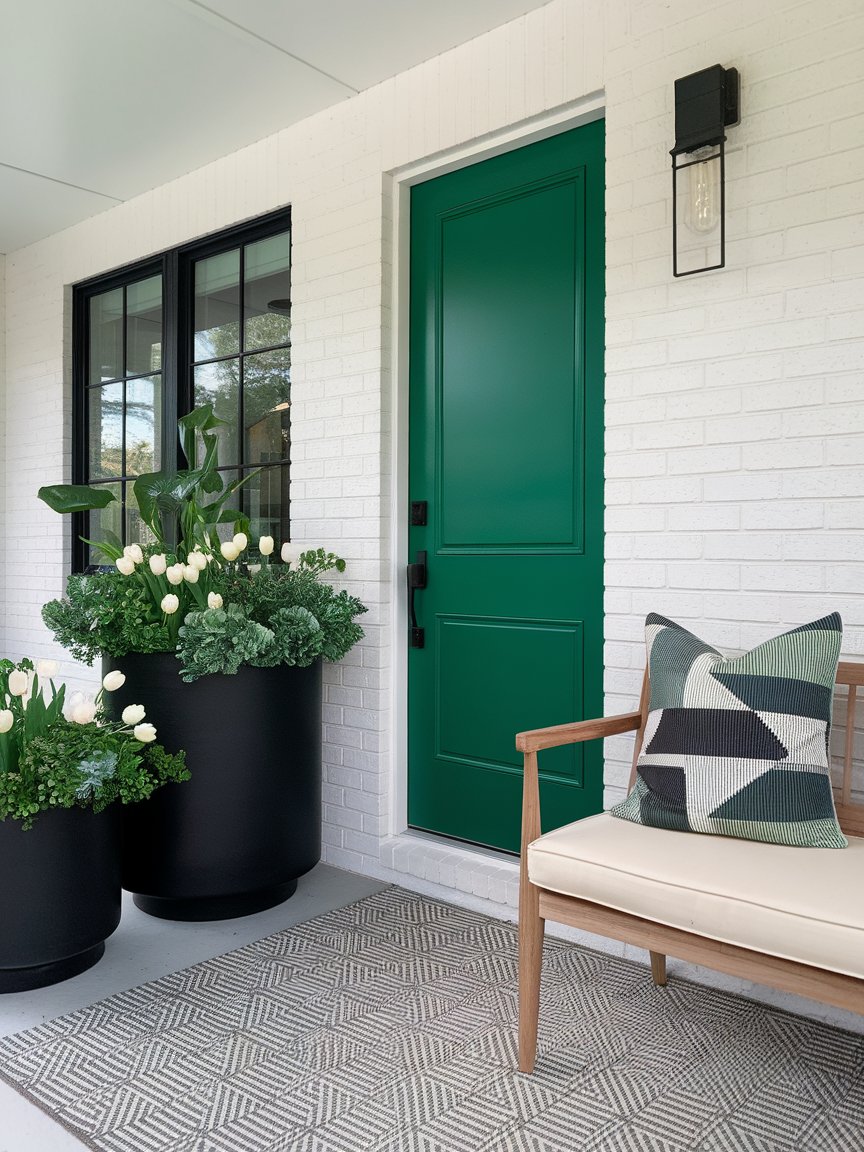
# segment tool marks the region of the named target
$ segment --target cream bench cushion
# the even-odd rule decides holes
[[[603,813],[551,831],[530,843],[527,853],[528,874],[532,884],[723,942],[864,979],[864,838],[850,835],[847,849],[800,848],[715,836],[670,831],[633,824]]]

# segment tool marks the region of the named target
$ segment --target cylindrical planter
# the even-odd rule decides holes
[[[118,926],[121,910],[119,835],[119,804],[100,813],[78,808],[48,810],[36,816],[33,827],[24,831],[19,820],[5,819],[0,826],[0,993],[25,991],[57,983],[85,971],[103,956],[106,940]]]
[[[158,653],[103,660],[103,674],[117,667],[128,677],[120,690],[110,694],[107,703],[117,716],[129,704],[142,704],[162,743],[171,753],[184,748],[192,779],[182,783],[170,783],[139,804],[125,806],[123,816],[123,886],[133,892],[136,905],[149,914],[167,919],[194,921],[232,918],[269,908],[292,896],[299,878],[319,861],[321,845],[321,661],[307,667],[241,668],[236,675],[210,675],[187,684],[180,677],[181,665],[172,653]]]

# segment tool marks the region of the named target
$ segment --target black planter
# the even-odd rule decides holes
[[[19,821],[5,819],[0,826],[0,993],[25,991],[53,984],[81,973],[97,962],[105,951],[105,941],[118,926],[121,910],[119,835],[119,805],[97,814],[88,809],[54,809],[38,814],[32,828],[24,832]]]
[[[117,716],[127,704],[142,704],[158,732],[157,739],[171,752],[185,748],[191,780],[168,784],[143,803],[126,806],[123,813],[123,887],[133,892],[135,905],[153,916],[188,921],[223,919],[249,914],[279,904],[295,892],[298,877],[319,862],[321,842],[321,661],[307,667],[241,668],[235,676],[207,676],[191,683],[182,682],[177,657],[169,654],[131,654],[117,660],[103,660],[103,674],[117,667],[128,677],[122,689],[105,696]]]

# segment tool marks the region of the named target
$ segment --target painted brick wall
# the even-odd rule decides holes
[[[859,92],[864,15],[857,0],[554,0],[545,7],[296,125],[7,259],[7,351],[5,652],[58,656],[40,623],[39,606],[62,588],[65,570],[63,525],[34,499],[39,483],[69,475],[69,284],[290,202],[294,220],[293,512],[296,538],[328,545],[348,559],[346,585],[370,605],[365,642],[326,675],[324,821],[325,859],[336,865],[413,884],[512,914],[517,892],[514,863],[400,834],[399,660],[391,623],[401,565],[393,547],[395,502],[400,496],[396,429],[402,428],[404,383],[393,358],[406,318],[394,309],[399,262],[394,243],[399,181],[415,165],[444,166],[576,119],[602,92],[607,122],[607,712],[632,708],[641,677],[643,615],[653,609],[678,618],[713,643],[737,650],[836,607],[845,616],[845,652],[864,654],[864,386],[864,113]],[[730,132],[728,162],[727,269],[678,282],[670,275],[672,88],[675,77],[718,62],[741,71],[743,123]],[[620,795],[630,746],[624,737],[607,745],[607,800]]]
[[[845,619],[844,652],[864,654],[864,338],[864,107],[860,85],[864,40],[864,11],[858,3],[655,3],[619,7],[607,27],[607,565],[606,682],[608,711],[625,710],[633,703],[643,668],[642,622],[648,610],[670,615],[723,649],[746,649],[775,633],[837,608]],[[742,78],[742,124],[729,130],[727,269],[675,282],[668,269],[671,208],[668,148],[673,137],[672,78],[717,62],[738,67]],[[622,738],[607,747],[607,803],[621,796],[629,767],[630,745]]]

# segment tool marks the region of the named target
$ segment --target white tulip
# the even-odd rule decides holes
[[[291,568],[296,570],[299,566],[299,559],[302,553],[306,550],[303,545],[286,542],[282,546],[280,555],[283,561]]]
[[[207,566],[208,558],[202,551],[195,549],[188,557],[188,564],[192,566],[199,571],[203,571]]]
[[[200,573],[198,568],[190,564],[183,567],[183,577],[186,582],[190,584],[194,584],[198,582]]]
[[[258,549],[262,556],[270,556],[274,550],[274,540],[272,536],[261,536],[259,540]]]
[[[247,565],[248,571],[251,575],[255,575],[261,571],[262,564],[252,564]]]
[[[128,726],[134,726],[142,721],[146,713],[143,705],[135,704],[129,705],[123,709],[121,716],[123,723]]]
[[[14,721],[14,717],[12,712],[7,709],[2,709],[0,712],[0,733],[8,732],[12,728]]]
[[[83,699],[75,705],[72,710],[71,717],[72,722],[82,725],[92,723],[96,715],[96,709],[94,701],[90,699]]]
[[[155,554],[150,556],[149,561],[149,566],[152,573],[157,576],[165,573],[167,566],[167,558],[165,554]]]
[[[135,726],[133,730],[133,734],[134,738],[143,743],[148,743],[156,740],[156,729],[151,723],[143,723]]]
[[[131,575],[134,571],[135,565],[131,558],[124,555],[115,560],[115,567],[124,575]]]
[[[178,586],[183,582],[184,576],[184,565],[177,563],[166,569],[166,576],[168,581],[171,585]]]
[[[223,558],[227,561],[235,561],[239,555],[239,549],[232,540],[221,543],[220,551]]]
[[[56,675],[59,669],[59,665],[57,661],[49,660],[39,660],[36,665],[36,673],[41,680],[50,680]]]
[[[160,605],[162,610],[166,615],[170,615],[176,613],[179,607],[179,597],[170,593],[164,596]]]
[[[126,679],[125,675],[119,670],[112,670],[103,678],[102,685],[105,691],[112,692],[118,690],[125,683]]]
[[[29,679],[27,673],[17,669],[9,672],[8,683],[8,691],[13,696],[22,696],[28,691],[29,685]]]
[[[139,564],[143,562],[143,554],[140,545],[136,543],[126,546],[123,551],[124,556],[133,561],[133,564]]]
[[[248,536],[244,533],[241,532],[234,535],[232,542],[239,552],[244,550],[248,544]]]
[[[210,591],[207,598],[208,608],[213,609],[220,609],[223,605],[223,597],[218,593]]]

